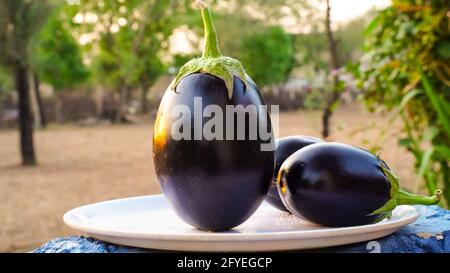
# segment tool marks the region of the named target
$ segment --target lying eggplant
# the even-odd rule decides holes
[[[277,187],[277,176],[280,168],[283,162],[291,155],[300,149],[309,145],[319,142],[323,142],[321,139],[313,137],[307,136],[300,136],[290,136],[277,139],[275,143],[276,144],[275,161],[275,168],[274,173],[269,191],[266,197],[266,201],[272,205],[276,208],[282,211],[289,212],[289,210],[285,207],[280,198]]]
[[[209,8],[202,8],[202,14],[205,30],[206,46],[202,57],[188,62],[180,70],[179,74],[165,93],[158,110],[153,137],[153,155],[156,173],[163,193],[178,216],[187,223],[202,230],[219,231],[230,229],[242,223],[251,216],[264,199],[267,193],[273,173],[274,157],[274,149],[266,151],[260,147],[262,143],[268,143],[259,134],[255,140],[248,137],[241,139],[236,138],[238,114],[244,113],[243,107],[265,105],[256,85],[245,73],[240,61],[221,56],[211,15]],[[234,132],[234,137],[230,139],[206,139],[205,136],[195,137],[203,128],[195,128],[195,115],[174,118],[173,110],[181,106],[192,112],[204,112],[207,106],[218,107],[223,114],[228,106],[244,106],[235,109],[234,126],[229,127],[224,119],[222,136],[226,136],[230,132]],[[181,120],[193,126],[188,131],[188,138],[174,139],[171,134],[173,127]],[[263,114],[257,116],[257,123],[272,134],[270,118],[266,110]],[[201,122],[204,126],[211,118],[202,116]],[[250,124],[246,122],[245,133]],[[201,98],[200,106],[195,102]]]
[[[399,181],[386,164],[377,156],[365,150],[344,144],[323,142],[310,145],[293,154],[282,164],[278,176],[278,189],[282,200],[286,207],[295,215],[312,222],[327,226],[350,226],[370,224],[391,216],[392,211],[397,205],[410,204],[416,204],[431,205],[439,202],[441,193],[438,189],[434,196],[428,197],[409,193],[399,188]]]

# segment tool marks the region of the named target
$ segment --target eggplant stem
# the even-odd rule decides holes
[[[380,162],[380,166],[388,181],[390,185],[390,199],[381,207],[377,209],[368,215],[375,215],[385,213],[389,213],[393,211],[397,205],[432,205],[437,204],[440,200],[442,194],[441,190],[436,190],[434,196],[427,197],[422,195],[414,194],[408,192],[404,190],[400,189],[399,183],[399,179],[395,175],[388,167],[383,166],[383,161],[379,158]]]
[[[219,48],[217,35],[212,17],[212,15],[209,7],[208,7],[201,9],[201,11],[204,27],[205,38],[206,42],[204,51],[202,57],[207,58],[217,58],[221,56],[222,56]]]
[[[417,194],[410,193],[404,190],[400,189],[398,190],[396,197],[396,201],[397,205],[432,205],[436,204],[440,201],[442,193],[441,190],[436,190],[433,196],[425,196]]]
[[[189,61],[181,67],[177,75],[170,85],[170,88],[175,91],[181,80],[187,76],[194,73],[205,73],[219,78],[223,80],[226,86],[228,95],[230,99],[232,98],[234,86],[234,78],[237,77],[244,83],[244,88],[247,88],[247,76],[241,63],[237,60],[226,56],[222,56],[219,48],[217,35],[213,21],[211,11],[206,2],[199,0],[195,2],[199,8],[200,7],[203,20],[206,43],[202,57],[193,59]]]

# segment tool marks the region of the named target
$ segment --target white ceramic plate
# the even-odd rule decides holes
[[[414,222],[418,216],[418,212],[411,206],[399,206],[394,210],[392,218],[370,225],[340,228],[329,228],[306,222],[292,215],[278,211],[267,203],[263,203],[253,216],[244,223],[230,231],[217,233],[200,231],[181,221],[169,207],[168,203],[162,195],[153,195],[107,201],[84,206],[71,210],[64,215],[64,220],[67,225],[97,239],[116,244],[146,248],[166,250],[191,251],[208,251],[212,252],[227,251],[266,251],[306,249],[347,244],[376,239],[390,234],[403,226]]]

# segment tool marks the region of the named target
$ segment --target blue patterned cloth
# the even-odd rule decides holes
[[[437,206],[415,206],[420,212],[420,218],[415,222],[400,229],[400,230],[389,236],[372,241],[336,247],[309,250],[306,252],[359,252],[366,253],[370,252],[393,253],[402,253],[450,252],[450,211]],[[142,249],[130,247],[114,245],[91,238],[76,236],[72,236],[53,239],[32,252],[37,253],[124,253],[147,252],[161,252],[157,250]]]

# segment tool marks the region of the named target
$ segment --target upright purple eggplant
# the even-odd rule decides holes
[[[278,176],[278,188],[282,201],[293,214],[309,221],[327,226],[352,226],[369,224],[391,216],[392,211],[397,205],[410,204],[416,204],[431,205],[440,202],[441,190],[436,191],[434,196],[428,197],[409,193],[399,188],[399,181],[383,160],[368,151],[344,144],[324,142],[310,145],[293,154],[285,160],[280,169]]]
[[[272,178],[274,161],[274,151],[261,149],[261,144],[268,143],[267,139],[263,139],[259,133],[255,139],[246,134],[243,140],[237,137],[237,121],[240,114],[247,119],[245,106],[263,106],[264,102],[256,85],[246,74],[240,62],[234,59],[221,56],[211,15],[209,8],[202,8],[202,15],[205,29],[206,47],[201,58],[191,60],[182,67],[177,77],[166,91],[159,108],[155,124],[153,140],[153,155],[156,172],[162,191],[171,206],[179,217],[189,224],[202,230],[219,231],[230,229],[242,223],[251,216],[265,198]],[[224,114],[228,106],[243,106],[235,111],[233,127],[226,125],[225,114],[218,119],[223,119],[223,128],[214,128],[222,132],[222,136],[233,135],[231,139],[227,138],[207,139],[203,136],[195,137],[203,127],[197,128],[195,116],[182,116],[182,123],[195,124],[188,131],[188,138],[174,139],[171,135],[172,129],[181,119],[173,116],[173,110],[180,106],[192,112],[205,112],[207,107],[214,106]],[[266,109],[264,113],[257,115],[256,123],[272,134],[270,118]],[[214,117],[204,117],[200,119],[203,125]],[[244,131],[249,132],[250,122],[246,122]]]
[[[289,210],[285,207],[280,198],[277,187],[277,178],[279,170],[282,164],[288,157],[302,148],[315,143],[322,142],[324,141],[320,139],[313,137],[307,136],[298,135],[294,136],[289,136],[277,139],[275,143],[276,147],[275,158],[275,167],[272,182],[267,195],[266,201],[276,208],[282,211],[289,212]]]

